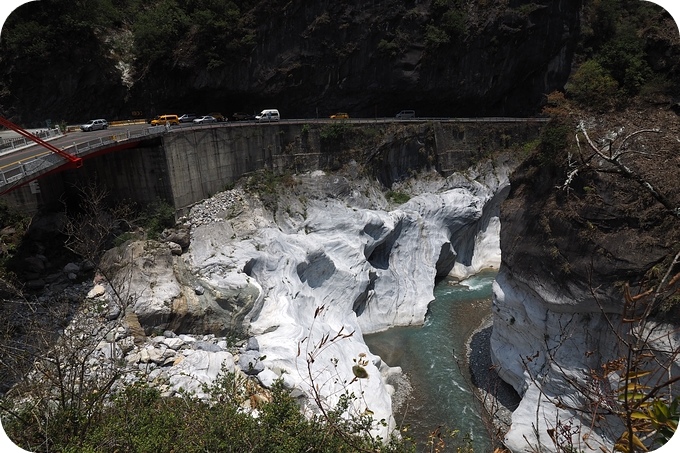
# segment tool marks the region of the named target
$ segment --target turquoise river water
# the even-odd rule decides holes
[[[424,325],[416,327],[399,327],[366,336],[365,340],[371,351],[380,356],[389,366],[401,366],[412,387],[411,395],[394,416],[398,425],[408,426],[408,432],[419,444],[418,451],[422,451],[428,434],[439,428],[459,431],[455,439],[447,441],[447,451],[456,451],[456,447],[465,445],[465,439],[469,439],[475,452],[488,452],[492,448],[481,418],[481,408],[470,387],[470,377],[465,352],[465,343],[491,311],[492,283],[496,273],[482,273],[456,285],[450,280],[444,280],[435,287],[435,300],[430,304]]]

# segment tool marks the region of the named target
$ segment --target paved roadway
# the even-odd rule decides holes
[[[400,122],[407,123],[432,121],[451,122],[522,122],[531,121],[548,122],[547,118],[426,118],[419,117],[408,120],[397,120],[393,118],[354,118],[341,120],[324,118],[298,119],[282,119],[280,123],[299,124],[345,122],[354,123],[387,123]],[[49,143],[67,152],[67,148],[76,144],[83,144],[89,141],[116,135],[127,136],[128,131],[131,133],[138,132],[151,126],[145,123],[139,124],[110,125],[108,129],[89,132],[84,132],[80,130],[69,132],[63,136],[51,139]],[[19,163],[28,161],[52,152],[36,144],[16,151],[0,155],[0,172],[12,167],[16,167]],[[170,132],[187,128],[230,127],[238,127],[258,125],[264,125],[268,123],[257,123],[253,121],[244,121],[240,122],[233,122],[211,123],[201,125],[190,123],[182,123],[170,128]]]
[[[48,140],[50,144],[67,152],[69,147],[74,145],[97,140],[104,137],[108,137],[115,135],[127,136],[128,131],[133,134],[151,126],[145,123],[139,124],[130,123],[132,124],[114,125],[110,125],[108,129],[88,132],[84,132],[80,130],[69,132],[63,136]],[[49,154],[52,152],[36,144],[35,145],[6,153],[0,156],[0,173],[5,169],[14,167],[21,163]],[[259,124],[252,121],[245,121],[241,122],[234,122],[212,123],[201,125],[190,123],[182,123],[179,125],[171,126],[171,131],[187,128],[228,127],[233,127]],[[282,122],[303,122],[307,123],[317,121],[306,119],[304,120],[282,120]],[[325,122],[327,120],[323,119],[318,121]]]

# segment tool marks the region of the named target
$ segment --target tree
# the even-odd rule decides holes
[[[595,60],[588,60],[581,65],[572,76],[567,87],[568,94],[574,98],[577,102],[583,106],[593,108],[597,110],[604,111],[611,109],[615,105],[616,94],[618,90],[618,84],[614,78]]]
[[[603,300],[597,290],[598,283],[590,280],[591,296],[608,328],[608,333],[615,341],[611,356],[594,350],[588,353],[591,362],[598,365],[579,371],[562,364],[557,352],[569,340],[570,332],[564,329],[561,339],[556,346],[545,345],[546,362],[557,371],[576,396],[540,394],[558,408],[570,411],[579,422],[565,418],[554,420],[548,433],[558,452],[579,451],[575,438],[588,444],[591,430],[596,430],[613,443],[609,446],[619,452],[629,453],[649,450],[668,441],[675,431],[680,417],[680,395],[673,385],[680,380],[680,340],[676,325],[664,318],[680,300],[680,251],[675,244],[674,251],[643,278],[622,286],[622,304],[618,315],[605,307],[608,301]],[[638,129],[626,134],[622,129],[607,134],[599,140],[593,139],[585,122],[581,120],[576,127],[576,153],[569,153],[567,175],[560,189],[569,192],[574,190],[575,181],[590,172],[623,178],[636,185],[656,203],[662,207],[664,213],[675,222],[680,219],[680,207],[635,165],[642,159],[659,159],[646,136],[660,134],[657,128]],[[536,357],[521,358],[536,386],[541,389],[541,378],[532,374],[530,364]]]
[[[113,297],[110,304],[91,300],[82,301],[77,308],[63,303],[42,300],[24,294],[19,286],[3,280],[9,299],[2,302],[16,304],[15,315],[27,319],[21,334],[9,328],[1,345],[2,355],[8,361],[2,366],[14,366],[18,381],[0,402],[0,413],[14,427],[13,432],[20,437],[15,440],[29,449],[51,450],[86,435],[97,415],[104,410],[109,393],[122,374],[120,347],[115,343],[117,330],[123,327],[126,308],[136,297],[131,294],[123,294],[112,285]],[[65,222],[66,248],[79,255],[86,262],[91,263],[95,271],[104,274],[98,266],[99,257],[110,243],[122,216],[128,213],[127,207],[106,209],[106,192],[93,184],[82,189],[83,196],[79,214],[73,216]]]

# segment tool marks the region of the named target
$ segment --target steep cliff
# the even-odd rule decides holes
[[[9,19],[0,44],[4,91],[0,102],[4,110],[29,121],[52,119],[75,121],[92,116],[129,117],[132,110],[148,115],[167,110],[250,112],[274,105],[287,117],[325,116],[337,110],[349,111],[352,116],[392,116],[402,108],[414,108],[420,116],[534,115],[544,94],[565,85],[579,31],[579,1],[502,2],[422,1],[399,2],[394,0],[335,2],[274,1],[233,3],[216,1],[204,10],[174,2],[136,10],[121,1],[119,11],[107,10],[93,12],[88,23],[87,12],[57,0],[25,4]],[[58,27],[44,27],[58,16],[63,18]]]
[[[615,368],[612,364],[629,354],[621,339],[630,339],[627,327],[635,323],[639,313],[624,315],[624,286],[629,283],[634,294],[656,286],[678,252],[680,226],[677,214],[668,210],[639,183],[594,156],[585,167],[578,149],[589,151],[584,134],[576,144],[568,135],[563,147],[551,154],[545,148],[524,163],[511,178],[511,191],[501,210],[501,237],[502,263],[494,288],[494,319],[492,350],[501,376],[523,396],[520,406],[513,414],[513,425],[506,440],[512,451],[522,451],[530,445],[541,445],[550,450],[555,448],[550,432],[568,423],[574,427],[584,424],[566,436],[581,451],[598,450],[600,443],[610,448],[624,430],[606,405],[595,410],[592,405],[581,412],[572,409],[586,407],[583,389],[599,381],[593,376],[605,375],[612,383],[603,386],[602,394],[616,399],[617,380],[626,376],[626,368]],[[586,120],[584,124],[595,145],[610,153],[630,134],[645,129],[649,131],[631,138],[622,159],[626,166],[659,190],[673,206],[680,206],[677,180],[680,163],[677,153],[678,121],[672,112],[655,109],[647,109]],[[677,326],[680,322],[676,296],[651,308],[653,321]],[[659,349],[671,348],[669,375],[678,376],[678,334],[664,336],[659,333],[654,339],[662,339]],[[607,365],[612,367],[612,374],[603,373]],[[608,417],[594,416],[597,410]]]
[[[156,96],[162,98],[171,93],[183,104],[218,100],[229,105],[229,94],[242,102],[237,108],[254,109],[266,103],[278,106],[286,116],[328,115],[336,110],[350,111],[355,116],[393,115],[404,107],[415,108],[421,116],[516,115],[533,113],[543,94],[563,85],[570,70],[571,56],[578,31],[578,2],[541,2],[529,13],[506,7],[472,5],[466,13],[468,25],[461,25],[460,35],[446,36],[441,43],[428,42],[427,26],[440,23],[436,2],[359,1],[343,2],[322,1],[313,3],[294,1],[256,7],[254,12],[258,17],[257,42],[246,59],[234,61],[218,71],[190,64],[167,82],[168,86]],[[139,85],[146,91],[154,91],[158,85],[152,76]]]

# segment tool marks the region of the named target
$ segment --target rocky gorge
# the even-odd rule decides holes
[[[234,371],[259,383],[251,411],[276,380],[281,380],[307,414],[318,412],[320,403],[332,408],[342,395],[354,395],[352,414],[373,414],[373,433],[385,438],[395,429],[394,401],[403,400],[404,374],[369,349],[362,336],[394,327],[423,324],[436,282],[446,276],[461,280],[489,268],[498,270],[494,285],[493,324],[489,331],[493,368],[522,398],[503,443],[512,451],[524,451],[538,445],[546,451],[560,451],[550,432],[568,421],[569,441],[585,451],[613,444],[622,426],[610,416],[608,428],[591,427],[592,418],[577,418],[572,408],[581,404],[582,390],[592,380],[588,372],[617,359],[623,351],[612,326],[621,324],[623,282],[643,285],[668,266],[678,232],[660,204],[641,197],[639,190],[617,175],[582,168],[567,190],[563,188],[570,166],[567,153],[547,156],[539,145],[532,153],[515,149],[459,159],[448,177],[425,165],[409,172],[410,154],[384,146],[390,169],[399,169],[397,177],[366,169],[352,159],[333,171],[316,170],[298,174],[257,172],[196,205],[156,240],[131,240],[106,252],[94,280],[83,281],[73,299],[84,299],[82,311],[64,331],[64,338],[92,337],[87,373],[93,377],[115,366],[122,373],[113,390],[138,382],[148,382],[168,397],[188,390],[206,398],[204,385],[215,381],[221,371]],[[672,180],[676,131],[673,113],[662,109],[649,117],[667,128],[637,143],[664,157],[637,167],[654,185]],[[656,350],[667,350],[669,376],[678,376],[677,352],[676,310],[672,304],[655,314]],[[64,267],[63,273],[72,282],[91,272],[91,264],[74,262]],[[612,123],[588,123],[594,137],[612,130]],[[638,117],[621,124],[634,132],[640,123]],[[607,376],[615,390],[622,373]],[[48,293],[61,287],[46,277]]]
[[[669,77],[647,87],[641,101],[628,101],[636,74],[620,76],[621,92],[584,92],[592,112],[550,103],[554,119],[542,139],[499,156],[496,143],[472,149],[450,146],[451,163],[432,150],[430,138],[441,144],[441,133],[413,138],[368,145],[369,135],[353,134],[357,151],[343,149],[338,136],[321,142],[334,165],[291,174],[281,167],[255,174],[197,204],[157,240],[131,240],[107,252],[93,281],[91,262],[74,262],[56,272],[46,273],[53,258],[43,246],[25,264],[33,272],[27,289],[48,289],[38,299],[37,314],[59,296],[71,301],[70,312],[58,318],[60,339],[86,354],[74,356],[92,379],[122,372],[114,391],[134,382],[149,382],[168,397],[189,390],[205,396],[202,384],[213,382],[221,370],[233,370],[260,384],[250,410],[278,378],[309,414],[354,394],[352,413],[374,416],[374,434],[385,436],[394,429],[394,394],[400,391],[401,373],[367,348],[361,336],[396,326],[422,324],[436,282],[445,275],[461,279],[487,268],[497,269],[490,341],[493,369],[523,397],[503,442],[511,451],[602,451],[634,432],[621,421],[621,389],[661,388],[668,403],[678,392],[662,384],[679,376],[677,286],[664,286],[678,270],[677,116],[667,108],[677,73],[677,35],[667,47],[655,23],[638,33],[649,39],[639,59]],[[311,6],[254,2],[238,19],[239,40],[222,55],[199,55],[206,31],[179,20],[174,35],[178,45],[140,59],[123,52],[133,30],[108,24],[91,25],[71,11],[71,30],[35,26],[60,8],[55,1],[43,16],[1,44],[33,52],[31,58],[3,47],[3,108],[27,122],[86,114],[126,115],[129,110],[214,108],[214,103],[248,111],[273,102],[287,115],[322,116],[341,108],[359,116],[393,115],[406,101],[422,115],[535,114],[548,91],[562,88],[574,63],[571,58],[582,24],[580,2],[480,2],[466,9],[463,29],[452,14],[462,2],[373,3]],[[619,16],[607,22],[591,22],[581,42],[584,59],[596,56],[598,23],[606,36]],[[85,53],[90,64],[84,69],[53,65],[50,74],[39,71],[33,62],[81,60]],[[640,349],[654,352],[658,367],[646,362]],[[492,134],[480,124],[478,134],[514,139],[506,134]],[[620,162],[606,161],[612,151],[622,151]],[[640,362],[620,361],[630,353],[639,354]],[[162,23],[165,17],[151,15],[145,24]],[[630,347],[647,332],[653,340]],[[45,40],[36,39],[40,30],[49,31]],[[637,373],[652,373],[638,383]],[[9,332],[24,330],[17,321]]]
[[[88,297],[92,302],[113,309],[118,305],[111,288],[126,296],[125,321],[100,348],[103,354],[112,354],[125,360],[137,376],[140,368],[151,372],[145,379],[162,384],[168,395],[183,389],[194,390],[218,373],[222,362],[232,371],[235,365],[267,387],[279,378],[296,396],[312,398],[315,386],[331,408],[345,391],[356,396],[356,413],[371,412],[377,422],[374,430],[384,438],[395,428],[391,398],[401,374],[367,349],[362,335],[396,326],[422,324],[438,277],[450,274],[462,279],[485,268],[497,268],[500,263],[498,209],[508,187],[508,175],[514,162],[505,156],[494,162],[490,160],[444,179],[434,172],[404,182],[400,189],[412,197],[401,205],[390,204],[375,185],[358,176],[356,165],[334,175],[319,171],[294,176],[281,185],[275,210],[267,209],[258,198],[238,187],[219,194],[195,206],[179,225],[191,235],[187,244],[132,241],[106,253],[101,268],[114,277],[92,290]],[[236,356],[227,350],[225,335],[237,333],[248,340]],[[133,325],[142,343],[135,346]],[[309,402],[302,407],[314,411],[314,405]],[[108,315],[112,319],[119,315],[115,309]],[[366,372],[357,374],[357,365]]]

